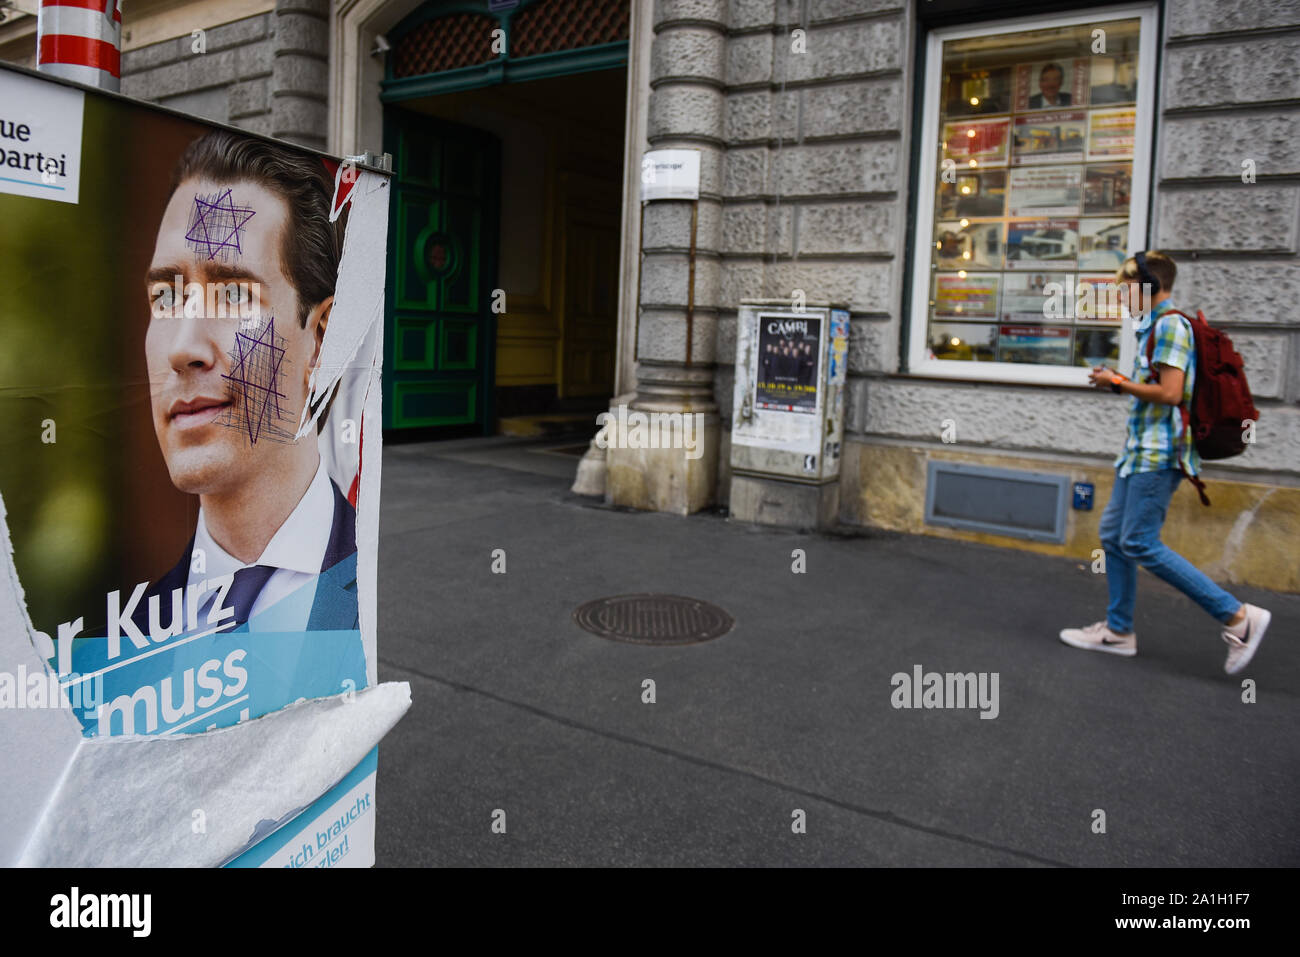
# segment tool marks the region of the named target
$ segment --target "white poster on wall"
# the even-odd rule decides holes
[[[699,198],[700,172],[700,151],[692,149],[666,149],[646,152],[643,156],[641,197],[642,201],[671,199],[682,200],[693,200]]]
[[[0,192],[76,204],[79,198],[84,92],[15,73],[0,74]]]

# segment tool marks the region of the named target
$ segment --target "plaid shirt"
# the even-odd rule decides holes
[[[1129,414],[1126,445],[1114,463],[1122,478],[1135,473],[1179,468],[1180,462],[1188,475],[1197,475],[1200,468],[1200,460],[1189,432],[1184,436],[1181,414],[1177,406],[1142,401],[1133,395]],[[1156,336],[1151,365],[1165,365],[1185,371],[1182,404],[1189,409],[1195,383],[1194,340],[1189,323],[1179,316],[1164,316],[1174,305],[1172,299],[1164,299],[1144,316],[1135,328],[1139,340],[1131,380],[1143,383],[1153,381],[1149,374],[1146,356],[1147,340],[1152,335]]]

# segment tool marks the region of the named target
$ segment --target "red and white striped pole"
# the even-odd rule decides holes
[[[117,0],[39,0],[37,66],[40,71],[63,78],[117,92],[120,86],[121,15]]]

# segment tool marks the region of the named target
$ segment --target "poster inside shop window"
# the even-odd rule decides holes
[[[0,479],[6,548],[4,673],[25,668],[26,686],[0,681],[0,720],[37,703],[31,690],[44,683],[50,717],[9,717],[1,785],[8,863],[349,865],[373,863],[375,745],[405,706],[375,691],[375,586],[378,528],[379,388],[388,180],[318,153],[17,70],[0,69],[0,97],[34,153],[57,150],[68,170],[25,171],[0,184],[0,228],[9,254],[0,259],[6,389],[0,399]],[[155,812],[173,800],[204,813],[203,829],[150,827],[150,815],[124,815],[116,802],[156,781]],[[48,788],[16,779],[12,762],[42,745],[53,770]],[[337,725],[317,753],[301,742]],[[106,739],[118,742],[115,767],[101,758]],[[237,781],[240,801],[217,800]]]
[[[819,348],[821,319],[816,317],[799,318],[787,316],[779,317],[764,316],[760,318],[757,375],[754,404],[755,408],[812,414],[816,413],[820,352]]]

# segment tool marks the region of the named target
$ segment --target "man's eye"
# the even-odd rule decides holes
[[[226,290],[226,302],[228,306],[242,308],[256,308],[256,304],[260,301],[260,290],[257,284],[241,282],[235,285],[228,286]]]
[[[151,299],[154,310],[169,310],[173,307],[175,299],[174,288],[169,284],[165,285],[159,284],[153,291]]]

